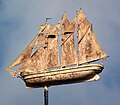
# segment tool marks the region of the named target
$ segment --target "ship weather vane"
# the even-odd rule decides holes
[[[108,57],[107,55],[102,49],[99,44],[97,40],[91,24],[86,17],[83,12],[81,8],[77,13],[77,14],[74,19],[70,22],[66,13],[65,11],[64,14],[61,20],[54,27],[47,21],[52,18],[46,18],[45,23],[46,24],[41,25],[40,28],[39,32],[23,51],[6,69],[11,75],[19,78],[20,76],[25,83],[26,87],[31,88],[40,88],[40,87],[44,88],[44,91],[45,105],[48,105],[48,87],[58,85],[77,83],[91,81],[95,81],[99,79],[99,73],[101,73],[104,68],[104,67],[101,63],[97,63],[94,61],[100,61],[98,60],[104,59]],[[12,68],[13,68],[17,66],[17,70],[13,70]],[[33,49],[35,49],[34,51],[33,53]],[[91,62],[95,62],[95,63],[91,63]]]

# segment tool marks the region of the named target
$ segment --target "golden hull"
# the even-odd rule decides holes
[[[101,73],[104,67],[102,66],[104,65],[98,64],[86,64],[88,65],[84,65],[72,67],[63,68],[54,70],[49,70],[42,72],[29,72],[27,71],[21,72],[21,76],[26,84],[26,87],[36,88],[40,87],[49,86],[58,85],[67,84],[83,82],[88,81],[94,81],[99,79],[98,73],[99,75],[100,71]]]

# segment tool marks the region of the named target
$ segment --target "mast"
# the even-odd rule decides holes
[[[76,51],[76,56],[75,61],[78,67],[78,15],[76,15],[75,19],[74,18],[73,22],[75,25],[75,31],[74,36],[74,40],[76,47],[75,45]],[[78,12],[77,10],[76,13]],[[74,21],[75,20],[75,24]]]

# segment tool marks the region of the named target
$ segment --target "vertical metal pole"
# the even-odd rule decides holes
[[[62,20],[61,18],[60,25],[60,29],[59,42],[60,40],[59,45],[59,59],[60,69],[62,66],[62,40],[61,42],[62,36],[62,30],[63,32],[62,28],[63,30],[62,25]]]
[[[75,61],[78,67],[78,11],[76,11],[77,15],[76,16],[76,21],[75,28],[74,39],[76,50],[76,56]],[[77,43],[76,44],[76,42],[77,42]]]
[[[44,88],[44,105],[48,105],[48,87],[46,85]]]

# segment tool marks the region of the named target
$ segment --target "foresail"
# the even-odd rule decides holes
[[[46,64],[47,64],[46,61],[47,63],[46,57],[47,49],[43,47],[40,47],[33,56],[22,65],[19,69],[22,70],[27,70],[33,72],[34,71],[35,72],[39,71],[43,71],[47,69]]]
[[[44,35],[40,34],[38,38],[38,46],[36,48],[34,52],[30,57],[30,58],[25,61],[27,62],[24,62],[20,68],[19,69],[19,70],[23,70],[36,71],[42,71],[46,69],[46,64],[47,60],[46,62],[47,57],[46,59],[47,50],[46,46],[45,42],[46,44],[46,39]]]
[[[44,23],[46,24],[41,27],[39,32],[36,36],[25,49],[24,51],[23,49],[23,51],[9,66],[5,69],[9,72],[10,72],[13,76],[15,72],[10,69],[18,65],[22,64],[22,67],[21,65],[20,69],[25,68],[25,64],[27,67],[27,63],[26,62],[30,59],[33,54],[34,54],[33,49],[37,49],[36,46],[36,45],[40,45],[39,44],[44,42],[44,39],[41,37],[40,39],[40,34],[43,32],[47,32],[47,29],[48,31],[50,27],[50,30],[52,26],[50,24],[46,23]]]
[[[80,13],[79,16],[82,15],[83,18],[79,19],[79,18],[77,19],[81,21],[78,21],[78,63],[81,64],[97,60],[107,57],[106,53],[102,50],[97,40],[93,31],[92,26],[89,22],[85,16],[82,11],[80,12],[78,13]]]
[[[27,49],[26,47],[24,51],[23,49],[23,52],[10,64],[6,69],[14,78],[14,76],[18,77],[19,76],[19,72],[17,71],[12,71],[14,70],[10,69],[21,64],[25,62],[26,60],[30,58],[32,51],[33,47],[34,48],[36,40],[37,40],[37,36],[36,36],[27,47]]]
[[[37,41],[37,35],[27,47],[26,49],[25,47],[25,49],[12,63],[6,68],[11,68],[23,63],[24,62],[29,58],[32,52],[32,50],[35,45],[36,39]]]

